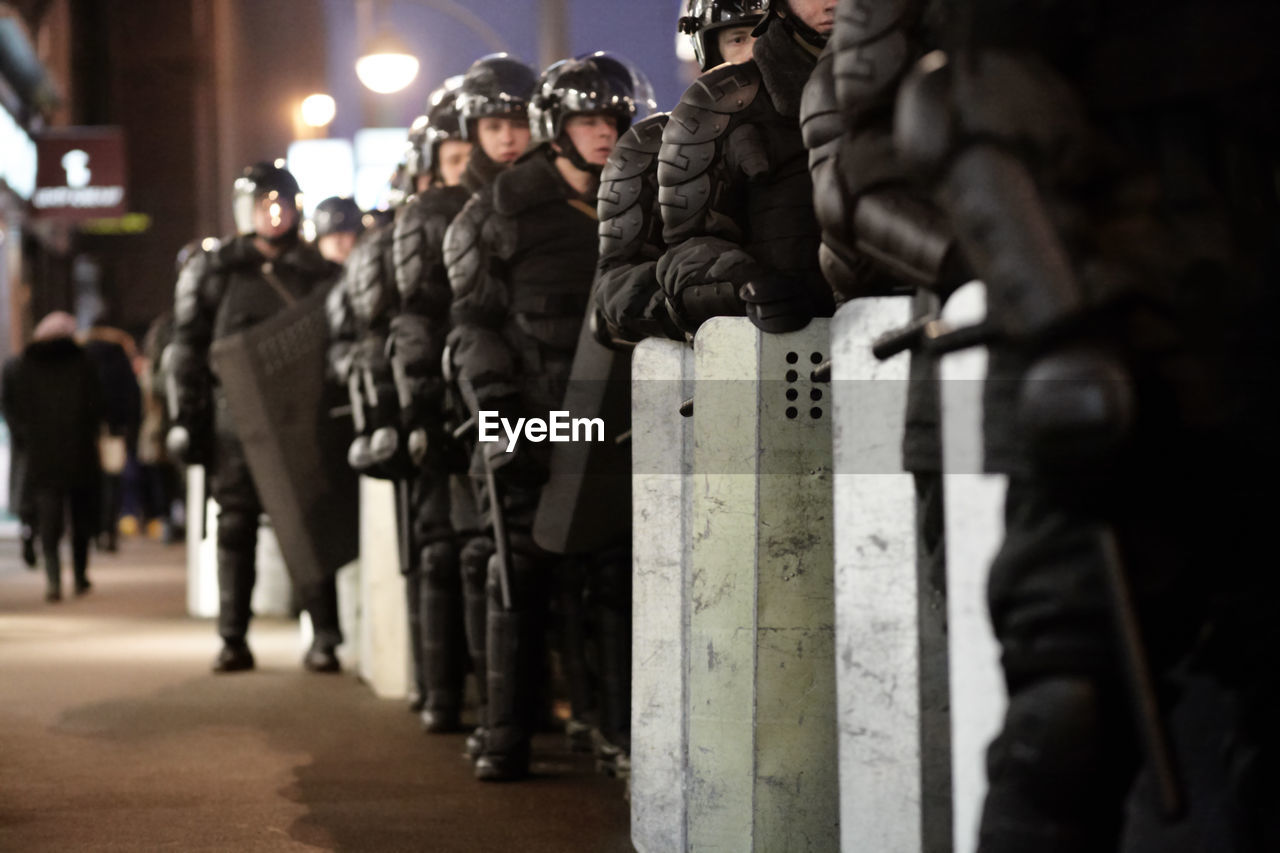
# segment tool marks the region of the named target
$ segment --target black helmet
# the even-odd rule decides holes
[[[623,58],[603,52],[598,52],[573,59],[562,60],[548,67],[540,77],[528,112],[533,146],[558,140],[563,132],[565,119],[574,114],[587,113],[602,113],[616,116],[619,136],[625,132],[633,122],[644,118],[656,109],[652,87],[644,73]]]
[[[781,18],[784,26],[793,34],[818,50],[824,48],[828,40],[828,36],[820,33],[800,20],[795,14],[789,14],[784,17],[779,14],[779,9],[787,7],[786,0],[761,0],[759,5],[764,14],[752,32],[752,36],[759,37],[766,31],[773,20]]]
[[[691,37],[698,66],[704,71],[721,64],[725,61],[719,49],[717,32],[724,28],[742,26],[756,26],[763,20],[770,6],[769,0],[689,0],[686,16],[681,18],[678,27],[680,32]]]
[[[461,138],[461,123],[457,108],[457,96],[464,78],[460,75],[447,79],[443,85],[432,92],[428,99],[426,114],[415,119],[409,132],[409,146],[406,156],[406,169],[412,177],[431,173],[435,165],[438,146],[442,142]]]
[[[532,68],[504,53],[487,55],[475,61],[465,74],[456,99],[456,109],[460,122],[461,139],[468,140],[472,138],[472,121],[487,116],[522,116],[526,115],[528,103],[537,82],[537,74]]]
[[[363,231],[362,212],[354,200],[349,197],[332,196],[321,201],[317,206],[313,215],[316,239],[332,234],[346,232],[358,234]]]
[[[253,211],[259,199],[275,193],[284,207],[291,206],[300,211],[301,190],[294,176],[285,168],[283,159],[272,162],[260,162],[247,168],[234,184],[233,211],[237,231],[241,234],[250,234],[254,232]]]

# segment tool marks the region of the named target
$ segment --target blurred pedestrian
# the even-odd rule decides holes
[[[10,512],[18,515],[22,558],[25,565],[32,570],[36,569],[37,559],[35,548],[36,529],[35,510],[28,491],[24,489],[26,462],[26,448],[21,438],[9,423],[10,449],[10,458],[8,492],[8,504]],[[12,411],[13,405],[10,396],[15,385],[13,378],[21,361],[20,355],[12,357],[5,362],[0,380],[0,395],[4,395],[0,406],[5,412]]]
[[[168,415],[164,376],[162,369],[162,355],[173,334],[173,313],[167,310],[152,322],[143,340],[143,347],[135,361],[135,371],[141,391],[142,415],[137,447],[137,458],[140,469],[140,512],[148,538],[170,543],[176,540],[173,506],[180,499],[178,471],[166,453],[164,440],[171,422]]]
[[[102,392],[97,372],[85,351],[74,341],[75,319],[65,312],[53,312],[38,324],[33,339],[9,370],[3,398],[4,414],[17,443],[24,448],[25,469],[19,506],[26,502],[34,508],[47,577],[46,602],[61,600],[61,566],[58,547],[65,526],[66,508],[70,509],[75,594],[80,595],[91,589],[87,574],[89,542],[95,532],[100,483],[100,467],[97,442],[102,418]]]
[[[122,508],[125,469],[130,459],[136,456],[137,439],[141,418],[141,396],[132,361],[137,348],[132,336],[116,328],[95,324],[84,336],[84,350],[97,371],[103,395],[103,416],[105,431],[101,439],[102,488],[99,548],[107,552],[114,552],[117,548],[118,527]],[[137,532],[135,518],[129,532]]]

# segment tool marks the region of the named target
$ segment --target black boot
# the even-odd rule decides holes
[[[223,647],[217,656],[211,668],[214,673],[230,673],[251,670],[255,667],[255,660],[246,642],[242,639],[225,639]]]
[[[475,764],[475,778],[485,781],[505,781],[523,778],[528,775],[533,714],[535,706],[531,652],[536,643],[533,620],[526,614],[502,611],[491,607],[488,617],[487,643],[489,654],[488,681],[488,727],[482,752]]]
[[[465,753],[474,760],[482,754],[487,726],[487,625],[488,601],[485,589],[487,565],[494,548],[493,541],[485,537],[475,537],[465,543],[461,551],[460,559],[463,584],[464,620],[467,650],[471,661],[478,697],[477,726],[466,739]]]
[[[425,706],[427,693],[422,655],[421,576],[417,571],[411,571],[404,575],[405,579],[406,602],[408,612],[410,649],[412,658],[412,678],[407,699],[410,712],[419,714]]]
[[[440,541],[426,546],[421,553],[423,580],[421,587],[422,639],[422,659],[427,688],[427,701],[421,716],[424,730],[433,733],[453,732],[459,729],[463,685],[465,674],[463,669],[465,640],[458,554],[452,542]]]
[[[314,634],[314,638],[310,648],[303,659],[303,665],[306,670],[319,673],[336,673],[342,670],[335,650],[342,642],[343,638],[339,625],[336,585],[333,578],[327,578],[301,591],[302,602],[311,619]]]
[[[334,647],[316,637],[303,659],[303,666],[307,671],[319,673],[337,673],[341,671],[341,666]]]

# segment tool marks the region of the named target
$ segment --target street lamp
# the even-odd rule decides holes
[[[328,126],[336,116],[336,103],[330,95],[322,93],[315,93],[302,100],[300,107],[300,114],[304,124],[312,128],[322,128]]]
[[[404,89],[415,79],[419,68],[419,61],[404,45],[400,40],[389,34],[383,34],[369,44],[363,55],[355,63],[356,75],[364,86],[379,94],[390,94]]]

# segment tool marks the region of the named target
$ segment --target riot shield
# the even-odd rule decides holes
[[[532,530],[534,541],[545,550],[560,554],[584,554],[610,545],[629,542],[631,522],[630,389],[631,347],[615,351],[598,342],[591,327],[589,307],[579,338],[562,409],[573,419],[601,419],[604,426],[603,440],[563,442],[552,445],[548,482],[543,487]]]
[[[274,527],[285,562],[296,586],[305,586],[334,575],[338,568],[356,558],[358,550],[357,477],[345,461],[351,430],[349,422],[332,418],[330,411],[346,403],[340,389],[326,380],[325,370],[328,335],[324,311],[327,288],[321,287],[304,299],[247,330],[215,341],[210,351],[212,369],[222,387],[262,503]]]

